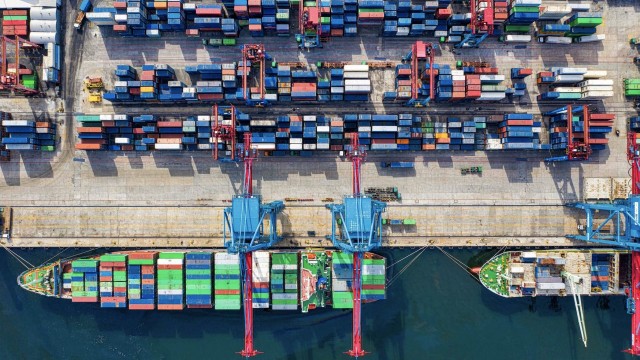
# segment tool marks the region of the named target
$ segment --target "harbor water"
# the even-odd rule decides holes
[[[399,274],[389,287],[386,300],[363,306],[363,348],[371,353],[366,359],[620,359],[632,357],[620,351],[630,346],[630,316],[626,314],[624,297],[584,298],[585,315],[589,340],[588,350],[582,346],[572,298],[559,298],[556,304],[551,298],[502,299],[486,290],[460,267],[437,249],[429,249],[400,274],[410,258],[393,266],[390,279]],[[188,310],[180,311],[134,311],[115,309],[100,309],[98,304],[73,303],[67,300],[47,298],[22,290],[16,283],[16,277],[24,268],[4,250],[0,255],[0,359],[237,359],[243,346],[243,321],[241,311]],[[351,312],[327,308],[310,311],[307,315],[291,311],[255,311],[255,347],[264,353],[257,359],[349,359],[343,353],[351,346]],[[15,250],[35,266],[57,254],[57,250]],[[414,250],[384,250],[389,265],[409,254]],[[465,263],[479,251],[450,250],[451,254]],[[67,256],[81,250],[68,250],[63,254]]]

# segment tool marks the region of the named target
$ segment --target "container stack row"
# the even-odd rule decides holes
[[[353,276],[353,255],[340,252],[334,252],[332,259],[332,307],[338,309],[349,309],[353,308],[353,292],[352,288]]]
[[[186,287],[185,291],[186,295],[186,304],[188,308],[212,308],[212,253],[208,252],[190,252],[185,254],[186,268]]]
[[[365,257],[362,261],[362,283],[361,300],[364,302],[368,302],[380,300],[384,300],[386,296],[386,262],[384,258],[371,258]]]
[[[271,260],[271,286],[272,304],[271,308],[274,310],[298,310],[298,253],[273,253]]]
[[[503,149],[526,150],[540,149],[540,142],[541,122],[534,121],[532,114],[504,114],[504,120],[498,124],[498,135]]]
[[[135,252],[128,255],[128,297],[129,303],[128,308],[131,310],[151,310],[155,309],[156,299],[155,263],[157,254],[156,252]]]
[[[158,257],[157,264],[157,273],[158,301],[157,306],[158,310],[182,310],[184,307],[184,253],[180,252],[161,252]]]
[[[548,92],[543,92],[537,96],[538,101],[553,101],[590,100],[603,99],[613,96],[613,80],[604,79],[607,75],[607,71],[590,71],[586,68],[552,67],[546,71],[542,71],[537,74],[537,83],[551,86]]]
[[[271,253],[264,251],[258,251],[252,253],[252,303],[253,308],[270,308],[270,298],[269,294],[270,290],[270,273]]]
[[[509,0],[507,8],[509,16],[506,21],[507,26],[511,26],[526,27],[530,28],[531,24],[532,24],[539,19],[541,0]]]
[[[591,271],[591,288],[599,288],[603,291],[607,291],[609,289],[610,269],[610,255],[606,254],[592,254]]]
[[[71,265],[72,267],[71,280],[72,302],[98,302],[99,293],[98,288],[98,260],[74,260]]]
[[[638,96],[640,96],[640,78],[630,78],[624,80],[624,84],[625,96],[633,97]]]
[[[99,278],[100,284],[100,302],[102,308],[127,308],[127,272],[126,261],[127,255],[121,254],[105,254],[100,257],[100,263],[99,268],[100,274]]]
[[[569,116],[565,107],[552,111],[547,114],[552,114],[549,119],[549,142],[553,150],[563,150],[567,148],[568,140],[568,126],[572,126],[572,130],[577,138],[584,138],[585,125],[584,113],[581,106],[574,106],[572,109],[573,114],[570,119],[571,125],[568,124]],[[589,144],[592,150],[596,151],[605,149],[608,143],[607,134],[612,132],[615,114],[588,114],[589,118]]]
[[[214,267],[215,279],[215,296],[214,301],[216,310],[237,310],[241,308],[241,285],[242,281],[241,276],[240,260],[238,254],[219,253],[215,253],[215,263]]]
[[[605,39],[605,34],[597,34],[597,26],[603,23],[602,13],[578,12],[560,22],[539,22],[537,33],[539,42],[558,44],[565,44],[601,41]],[[563,17],[561,12],[551,15]]]
[[[1,122],[2,134],[1,143],[6,150],[29,150],[54,151],[56,142],[56,124],[47,121],[39,122],[28,120],[10,120],[11,114],[3,112],[0,115],[3,120]]]

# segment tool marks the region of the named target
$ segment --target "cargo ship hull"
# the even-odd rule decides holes
[[[74,302],[97,303],[104,308],[126,308],[132,310],[182,310],[186,308],[211,308],[217,310],[240,310],[242,305],[242,264],[238,255],[216,250],[183,250],[161,251],[151,250],[121,251],[83,258],[59,260],[24,272],[18,278],[18,284],[26,290],[46,296],[68,299]],[[353,255],[330,250],[315,251],[259,251],[252,254],[252,278],[253,308],[277,310],[299,310],[306,312],[320,307],[351,308],[353,301],[351,286],[353,278]],[[364,253],[362,283],[362,302],[366,303],[384,299],[386,295],[386,261],[384,257],[373,253]]]
[[[482,284],[490,291],[503,297],[548,296],[563,296],[572,295],[571,288],[567,281],[567,275],[571,274],[579,278],[575,291],[580,295],[623,295],[625,286],[630,283],[630,252],[625,250],[609,249],[550,249],[548,250],[518,251],[503,252],[495,256],[482,266],[479,272],[479,278]]]

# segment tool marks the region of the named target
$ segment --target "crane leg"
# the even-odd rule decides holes
[[[253,315],[252,292],[252,252],[247,252],[241,255],[245,257],[244,261],[245,263],[243,281],[243,306],[245,326],[244,348],[239,354],[246,358],[252,357],[261,353],[254,349],[253,338]]]
[[[368,354],[362,349],[361,332],[361,282],[362,278],[361,274],[362,266],[362,252],[355,252],[353,255],[353,313],[352,324],[353,328],[352,339],[352,349],[346,352],[348,355],[357,358]]]

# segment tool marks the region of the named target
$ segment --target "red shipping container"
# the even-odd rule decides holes
[[[216,17],[220,17],[222,13],[220,8],[214,9],[216,8],[198,8],[200,7],[196,8],[196,15],[206,15]]]
[[[165,265],[167,264],[162,265],[158,264],[157,266],[158,270],[179,270],[183,269],[183,266],[181,265]]]
[[[240,290],[215,290],[215,295],[238,295],[240,294]]]
[[[607,120],[606,121],[590,120],[589,123],[590,126],[606,127],[611,126],[613,125],[613,121]]]
[[[128,288],[124,287],[114,287],[114,292],[126,292],[126,289]]]
[[[129,259],[154,259],[156,252],[136,252],[134,253],[129,253]],[[151,267],[151,265],[142,265],[143,268],[147,267]]]
[[[449,138],[436,138],[436,143],[447,144],[449,144],[451,139]]]
[[[467,89],[468,92],[481,91],[481,85],[467,85],[466,89]]]
[[[438,8],[436,12],[436,19],[448,19],[452,14],[452,9],[449,7],[445,8]]]
[[[508,126],[532,126],[534,121],[532,120],[507,120],[506,122]]]
[[[115,1],[117,2],[113,2],[113,7],[117,9],[126,9],[127,7],[127,3],[124,1]]]
[[[182,139],[183,135],[184,134],[160,134],[160,138],[167,139]]]
[[[106,144],[106,140],[104,139],[81,139],[81,143],[85,145],[101,145]]]
[[[363,290],[383,290],[385,289],[385,285],[364,284],[363,284],[362,287]]]
[[[158,310],[183,310],[183,305],[181,304],[172,305],[168,304],[158,304]]]
[[[157,127],[182,127],[182,121],[158,121],[157,123]]]
[[[125,31],[127,30],[127,26],[123,24],[115,24],[117,25],[113,25],[113,31]]]
[[[109,276],[110,277],[104,276],[100,276],[99,279],[100,282],[109,282],[113,281],[113,278]]]
[[[330,34],[331,36],[336,37],[342,37],[344,34],[344,30],[342,29],[331,29]]]
[[[4,10],[3,12],[3,16],[23,16],[28,15],[27,11],[25,10]]]
[[[590,114],[590,120],[611,120],[615,119],[615,114]]]
[[[115,126],[115,122],[113,121],[102,121],[102,126],[105,127],[113,127]]]
[[[170,8],[181,8],[181,2],[175,1],[170,1],[167,3],[167,7]]]
[[[132,95],[140,95],[141,91],[139,87],[131,87],[133,88],[129,88],[129,93]]]
[[[134,150],[134,146],[132,145],[121,145],[121,150],[124,151],[132,151]]]
[[[531,75],[533,70],[530,68],[523,68],[518,71],[519,75]]]
[[[153,310],[155,309],[155,305],[151,304],[129,304],[128,307],[131,310]]]
[[[187,29],[186,31],[186,35],[189,36],[198,36],[199,34],[199,33],[198,29]]]
[[[155,280],[153,279],[142,279],[141,282],[141,284],[146,285],[153,285],[155,284]]]
[[[223,98],[223,94],[198,94],[198,99],[201,100],[222,100]]]
[[[84,302],[88,303],[93,302],[97,302],[99,298],[95,297],[76,297],[72,296],[72,302]]]
[[[472,98],[476,98],[481,97],[481,91],[477,90],[473,90],[475,91],[467,91],[466,96],[467,97]]]
[[[608,139],[600,139],[590,138],[589,140],[589,144],[606,144],[608,143]]]

